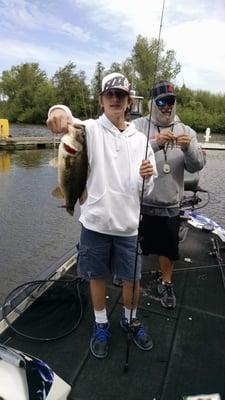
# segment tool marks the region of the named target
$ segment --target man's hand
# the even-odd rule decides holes
[[[175,139],[175,136],[172,131],[168,129],[163,129],[157,136],[157,141],[159,145],[159,146],[163,146],[167,143],[174,143]]]
[[[68,132],[68,118],[66,112],[63,110],[58,108],[52,110],[47,120],[47,125],[48,127],[52,132],[53,133],[57,134],[66,133]]]
[[[154,171],[154,169],[149,160],[143,160],[141,165],[140,168],[139,172],[141,177],[144,178],[149,178],[153,175]]]
[[[190,136],[186,134],[183,134],[179,136],[176,136],[176,144],[180,146],[182,150],[186,150],[189,146],[191,141],[191,137]]]

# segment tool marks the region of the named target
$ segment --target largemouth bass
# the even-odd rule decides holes
[[[86,197],[86,189],[85,191],[88,169],[88,163],[86,147],[85,132],[85,127],[82,125],[76,124],[74,125],[69,125],[68,129],[68,133],[63,136],[59,145],[57,161],[53,162],[58,168],[58,187],[52,192],[53,196],[60,198],[64,197],[65,201],[65,205],[64,206],[70,215],[74,215],[74,208],[77,201],[79,199],[81,204],[85,201]]]

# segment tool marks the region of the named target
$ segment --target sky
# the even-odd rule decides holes
[[[0,13],[1,17],[0,30],[0,73],[22,63],[38,62],[40,68],[46,72],[50,79],[59,68],[63,68],[70,60],[75,63],[77,71],[85,71],[88,84],[93,76],[97,62],[101,62],[108,69],[113,61],[120,63],[130,56],[139,34],[149,39],[158,38],[163,4],[163,0],[0,0]],[[165,0],[161,34],[166,50],[174,50],[177,62],[181,63],[181,71],[174,81],[180,87],[183,83],[189,88],[195,90],[199,89],[221,94],[225,94],[225,0]]]

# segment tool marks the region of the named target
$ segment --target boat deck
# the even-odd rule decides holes
[[[72,389],[68,399],[73,400],[144,400],[182,400],[183,396],[190,395],[220,393],[221,399],[225,399],[225,291],[222,278],[223,266],[219,267],[217,259],[214,255],[210,255],[213,234],[198,230],[190,226],[186,240],[180,246],[180,261],[175,265],[174,280],[177,299],[177,306],[175,310],[162,309],[156,290],[157,266],[157,257],[145,257],[142,284],[142,295],[138,313],[151,333],[155,347],[149,352],[140,351],[134,344],[130,344],[128,372],[124,371],[127,346],[127,337],[121,330],[119,323],[121,307],[121,289],[116,287],[109,282],[107,299],[111,329],[111,341],[109,358],[102,360],[95,359],[89,352],[89,341],[91,326],[93,320],[87,283],[82,284],[80,288],[83,307],[83,317],[77,329],[60,340],[41,342],[28,340],[14,333],[11,329],[7,329],[0,337],[1,342],[39,358],[48,363],[58,375],[71,385]],[[13,326],[29,335],[52,336],[60,335],[73,328],[80,315],[79,301],[74,283],[68,283],[60,287],[60,285],[53,286],[20,316]],[[63,279],[73,279],[77,271],[73,267],[73,272],[69,271]],[[221,255],[225,256],[222,248]]]

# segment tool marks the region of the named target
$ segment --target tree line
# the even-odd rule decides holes
[[[176,59],[174,50],[165,50],[165,41],[161,40],[158,47],[158,40],[154,38],[150,39],[138,35],[130,56],[121,63],[112,63],[109,69],[105,68],[101,61],[97,62],[94,74],[90,84],[86,83],[87,79],[84,71],[78,71],[75,63],[71,61],[56,71],[52,78],[48,78],[46,72],[41,70],[38,63],[25,63],[14,66],[9,70],[3,71],[0,80],[0,118],[6,118],[11,122],[41,124],[45,123],[49,107],[54,104],[65,104],[70,107],[74,115],[81,119],[94,118],[99,114],[99,95],[101,88],[101,81],[104,75],[114,71],[125,73],[137,95],[144,97],[143,106],[143,113],[146,115],[149,92],[153,82],[162,79],[173,81],[181,70],[181,65]],[[199,90],[195,91],[187,88],[184,83],[182,87],[176,87],[177,99],[177,113],[184,123],[189,125],[198,132],[204,132],[206,127],[210,127],[213,133],[225,134],[225,95],[219,94],[213,94],[208,91]]]

